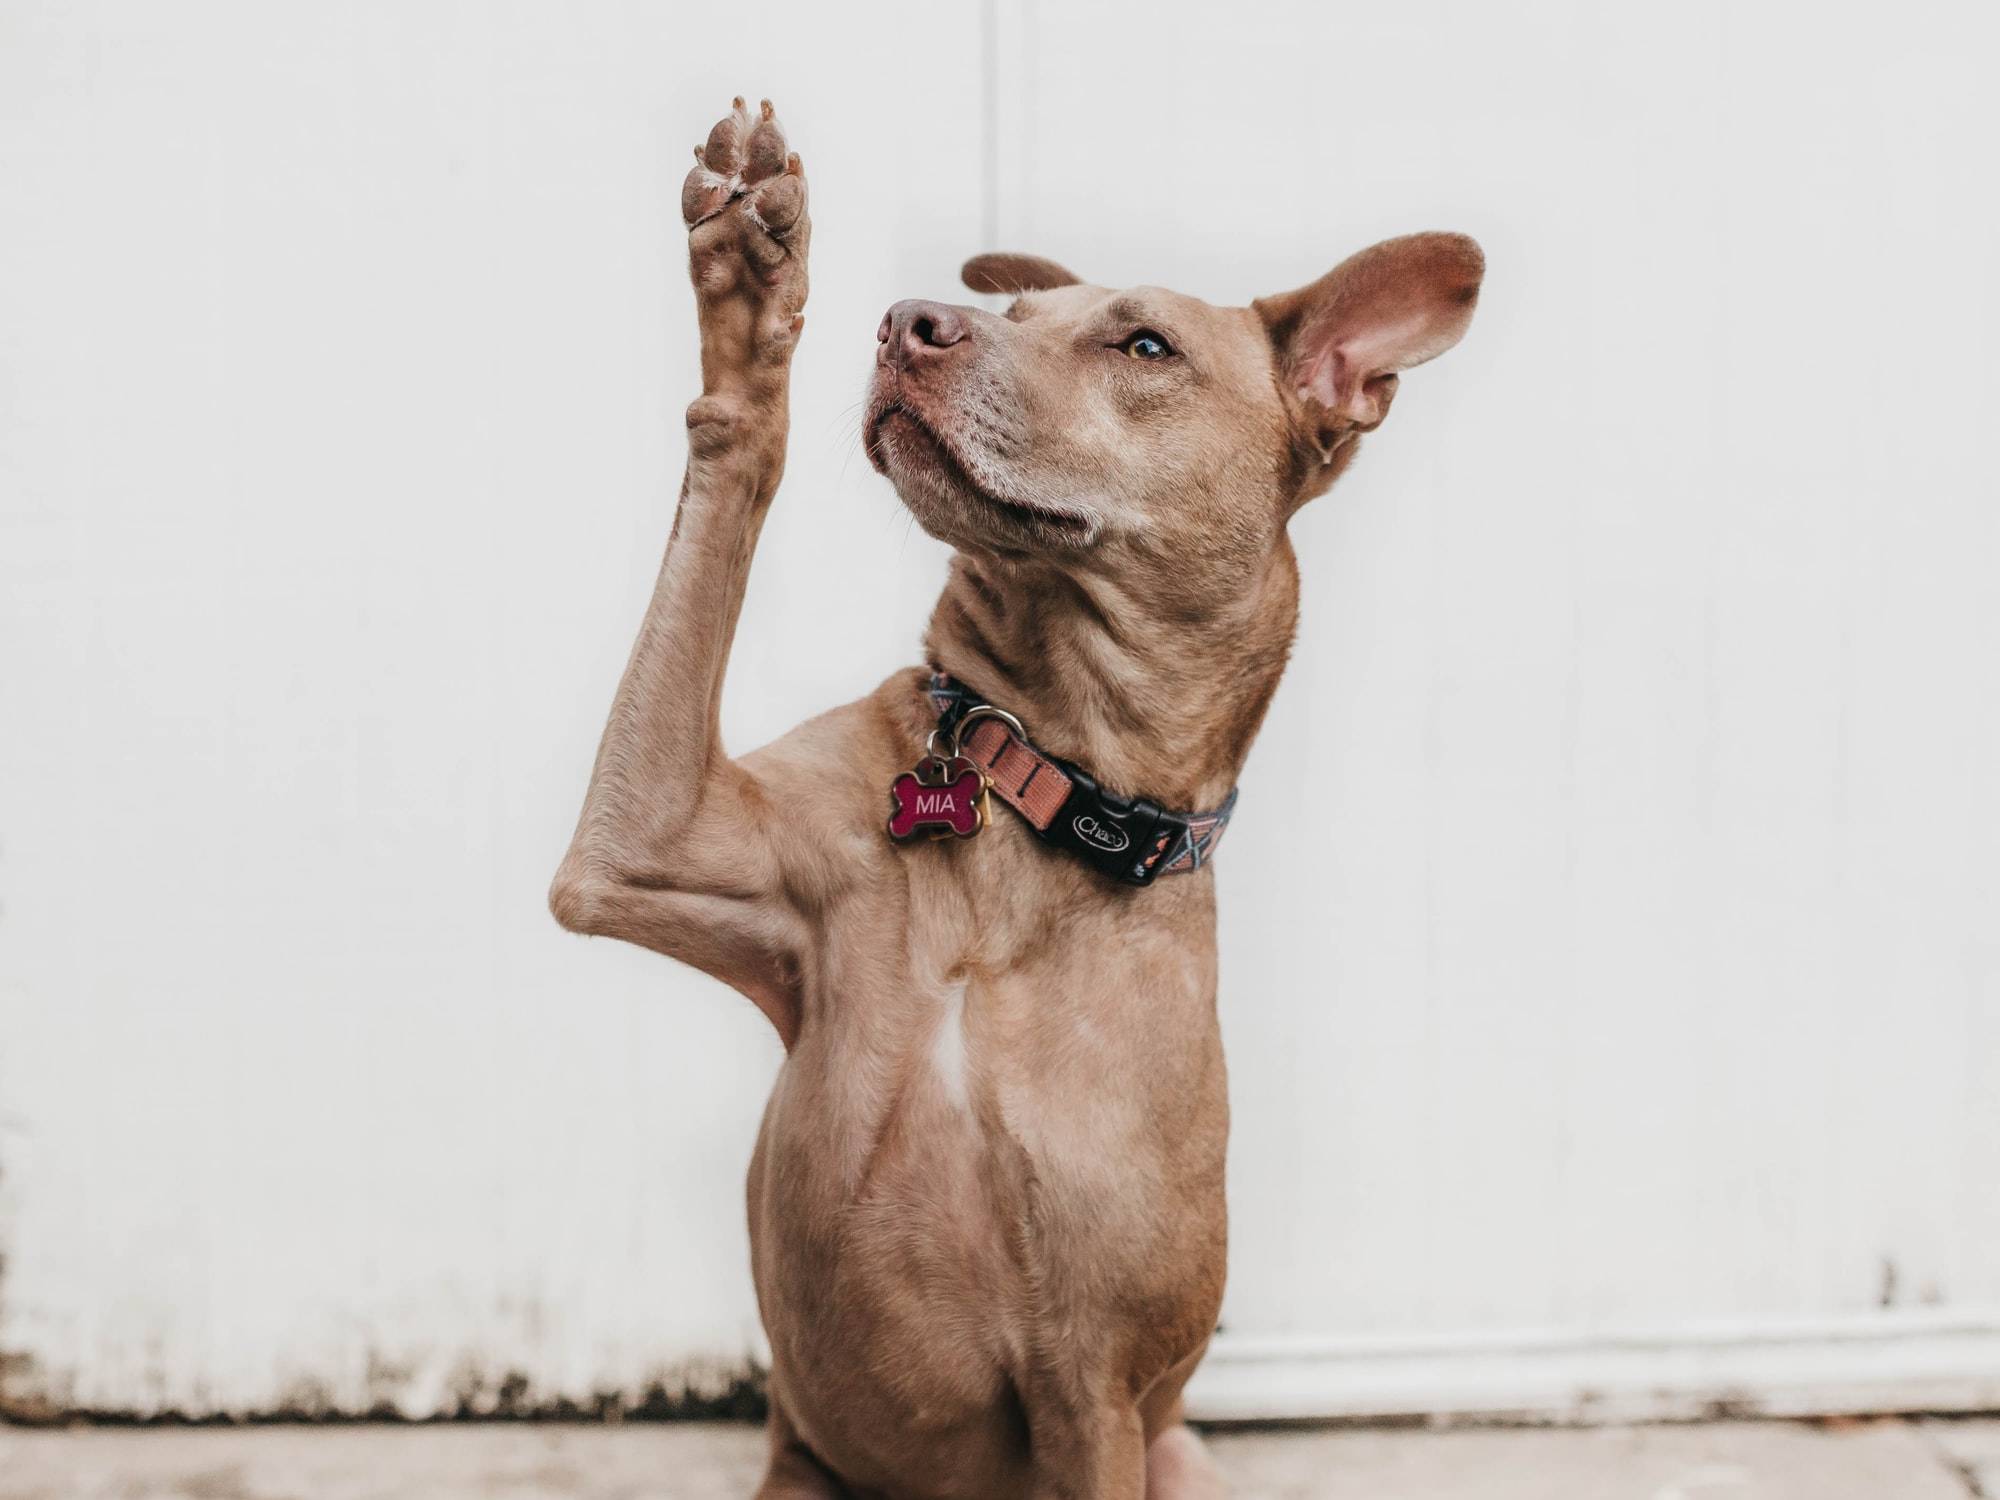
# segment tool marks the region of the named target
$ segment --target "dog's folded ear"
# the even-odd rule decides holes
[[[1431,360],[1457,344],[1471,322],[1484,271],[1484,255],[1472,238],[1434,231],[1384,241],[1354,255],[1307,287],[1252,303],[1268,330],[1287,394],[1294,399],[1303,442],[1317,450],[1322,465],[1329,465],[1347,438],[1381,424],[1396,391],[1398,372]]]
[[[1039,256],[1003,252],[978,255],[966,262],[961,273],[965,286],[976,292],[1010,295],[1078,284],[1081,279],[1055,262]]]

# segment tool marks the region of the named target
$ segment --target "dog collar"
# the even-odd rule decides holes
[[[1233,789],[1218,809],[1206,812],[1173,812],[1144,797],[1125,798],[1108,791],[1080,767],[1035,745],[1012,717],[945,672],[933,670],[926,692],[939,717],[934,738],[953,748],[948,757],[929,756],[932,774],[912,773],[897,781],[898,812],[889,829],[902,838],[921,825],[920,802],[938,814],[933,823],[966,836],[985,824],[984,795],[989,790],[1016,811],[1040,839],[1075,856],[1105,874],[1130,884],[1146,885],[1162,874],[1194,872],[1207,862],[1231,817],[1238,793]]]

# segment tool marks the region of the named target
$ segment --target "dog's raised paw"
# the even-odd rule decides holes
[[[805,299],[805,251],[809,236],[806,181],[798,155],[790,151],[781,125],[768,99],[753,113],[740,97],[695,150],[696,162],[682,188],[682,212],[690,232],[691,263],[698,291],[706,298],[718,298],[740,289],[774,294],[787,319],[796,316]]]

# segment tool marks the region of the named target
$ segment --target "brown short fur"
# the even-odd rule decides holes
[[[884,835],[888,782],[912,763],[933,723],[917,668],[738,761],[719,745],[717,701],[752,553],[786,457],[790,357],[803,324],[809,232],[804,176],[767,105],[755,116],[739,105],[712,133],[683,192],[702,339],[703,394],[688,410],[690,458],[673,536],[550,901],[563,926],[639,943],[718,975],[758,1004],[788,1048],[748,1176],[753,1269],[773,1355],[772,1463],[760,1495],[924,1499],[1218,1496],[1221,1481],[1179,1416],[1179,1394],[1214,1328],[1224,1283],[1227,1098],[1215,1003],[1214,888],[1209,869],[1131,889],[1041,844],[1004,808],[976,839],[897,846]],[[1324,491],[1387,412],[1399,371],[1444,352],[1469,323],[1483,268],[1478,248],[1460,235],[1424,234],[1373,246],[1300,291],[1229,309],[1157,288],[1104,290],[1034,256],[983,255],[965,267],[969,286],[1016,296],[1008,312],[901,302],[883,319],[865,428],[868,451],[925,528],[957,549],[925,642],[931,659],[1023,719],[1036,740],[1121,791],[1187,810],[1215,806],[1233,784],[1282,671],[1294,629],[1299,581],[1285,526],[1299,504]]]

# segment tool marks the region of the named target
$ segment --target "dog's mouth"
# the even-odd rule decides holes
[[[949,490],[968,497],[1034,535],[1066,546],[1081,547],[1095,541],[1099,528],[1096,519],[1086,514],[1000,496],[977,481],[946,439],[929,422],[899,400],[892,400],[872,416],[865,437],[865,447],[872,466],[894,480],[896,466],[913,466],[925,471],[922,478],[941,479]]]

